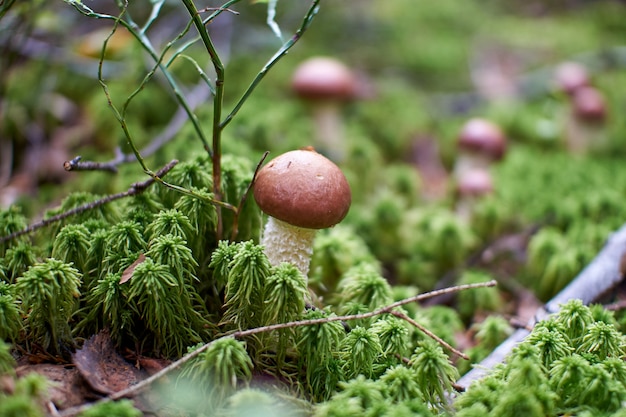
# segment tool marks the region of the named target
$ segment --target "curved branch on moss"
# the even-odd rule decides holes
[[[147,378],[129,388],[117,392],[95,402],[66,409],[60,413],[61,417],[70,417],[81,413],[97,404],[113,401],[123,398],[128,398],[140,392],[158,380],[195,358],[219,340],[226,338],[240,338],[261,333],[296,327],[316,325],[338,321],[342,322],[353,320],[359,320],[385,314],[390,314],[398,307],[448,293],[463,291],[480,288],[497,286],[496,280],[486,282],[455,286],[416,295],[396,302],[369,312],[351,315],[325,317],[316,319],[302,320],[265,326],[246,330],[235,331],[207,343]]]

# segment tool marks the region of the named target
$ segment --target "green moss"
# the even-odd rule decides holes
[[[335,319],[334,314],[366,313],[417,293],[446,285],[457,275],[460,283],[482,282],[501,274],[528,287],[544,301],[564,287],[598,252],[610,232],[623,224],[625,185],[623,162],[626,122],[617,115],[626,81],[620,44],[626,29],[615,1],[572,6],[559,1],[540,4],[444,0],[436,2],[368,0],[361,8],[349,3],[323,4],[306,39],[271,71],[222,135],[222,200],[237,209],[217,208],[213,193],[213,162],[190,122],[145,163],[152,170],[175,158],[180,162],[163,179],[190,191],[185,194],[157,184],[140,195],[101,205],[0,245],[0,336],[27,350],[36,345],[57,353],[107,327],[119,350],[131,349],[137,354],[178,358],[192,345],[218,339],[185,373],[202,386],[200,397],[213,391],[220,399],[188,412],[234,414],[252,404],[282,412],[275,398],[255,390],[234,391],[246,385],[254,372],[310,401],[313,415],[453,415],[444,398],[457,374],[443,351],[405,321],[390,315],[286,329],[240,340],[218,338],[226,332],[300,319]],[[341,226],[317,234],[307,291],[304,277],[288,265],[270,267],[259,245],[262,217],[249,192],[256,166],[266,150],[273,154],[310,144],[315,129],[307,105],[291,95],[288,80],[299,60],[318,53],[339,56],[366,78],[367,99],[351,101],[343,109],[347,157],[341,164],[353,190],[353,207]],[[530,337],[496,372],[458,398],[458,415],[599,415],[614,412],[624,400],[623,337],[614,317],[603,309],[571,303],[559,315],[537,325]],[[71,72],[72,68],[24,56],[0,82],[7,99],[2,132],[18,162],[35,138],[56,138],[87,159],[102,160],[131,149],[97,82]],[[510,140],[509,153],[491,169],[496,191],[480,203],[468,223],[451,211],[452,194],[434,203],[420,197],[426,183],[417,170],[414,140],[428,136],[440,148],[443,167],[452,167],[457,156],[455,144],[459,126],[472,115],[500,121]],[[566,58],[585,62],[611,108],[604,132],[610,147],[575,159],[563,150],[563,116],[568,110],[567,98],[553,91],[551,69]],[[280,42],[265,25],[265,4],[241,4],[236,17],[224,12],[210,29],[232,17],[233,38],[220,29],[213,33],[226,57],[224,116]],[[116,175],[75,172],[73,183],[39,187],[41,202],[25,197],[19,205],[0,212],[0,237],[25,228],[48,201],[64,201],[57,207],[46,206],[45,218],[82,206],[147,178],[139,164],[128,164]],[[505,309],[501,289],[485,288],[456,294],[449,307],[404,306],[412,318],[452,344],[471,321]],[[124,124],[140,149],[162,132],[178,106],[159,70],[125,109]],[[134,40],[123,61],[104,62],[106,82],[114,105],[121,106],[147,73],[145,57]],[[520,94],[504,104],[484,101],[476,91],[483,58],[506,69],[521,86]],[[511,328],[499,317],[489,316],[477,326],[469,356],[477,362],[506,337]],[[169,68],[184,98],[200,80],[192,61],[205,68],[206,51],[199,42],[184,51],[189,59],[177,59]],[[39,415],[34,384],[24,383],[18,395],[0,398],[0,415]],[[280,3],[277,15],[286,34],[299,25],[304,5]],[[195,111],[201,128],[210,137],[214,104],[210,98]],[[61,96],[77,108],[72,118],[60,118],[48,99]],[[128,404],[118,403],[92,409],[93,414],[136,413]],[[481,249],[513,251],[497,266]],[[55,41],[81,25],[55,25]],[[127,12],[145,22],[147,10],[138,3]],[[174,5],[167,4],[157,23],[167,22]],[[45,36],[53,18],[35,25]],[[39,13],[66,17],[41,5]],[[219,212],[223,232],[217,236]]]

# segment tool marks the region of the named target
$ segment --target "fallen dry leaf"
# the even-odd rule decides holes
[[[51,383],[48,389],[49,400],[53,402],[58,409],[63,409],[79,405],[83,403],[87,400],[95,397],[93,392],[86,387],[81,375],[75,367],[70,365],[47,364],[20,365],[16,370],[16,374],[20,378],[30,373],[34,372],[47,378]]]
[[[82,376],[92,389],[97,392],[108,395],[128,388],[145,378],[145,374],[123,359],[116,351],[107,331],[101,331],[96,335],[87,340],[81,349],[76,351],[73,357],[74,364]]]
[[[130,280],[131,279],[135,269],[138,265],[144,262],[146,258],[144,254],[142,252],[134,262],[123,271],[121,278],[119,283],[122,284]]]

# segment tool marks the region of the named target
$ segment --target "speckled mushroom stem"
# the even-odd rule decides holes
[[[310,261],[313,250],[313,241],[316,233],[316,229],[310,229],[293,226],[270,216],[266,224],[261,242],[264,248],[271,265],[275,266],[283,262],[287,262],[296,266],[306,278],[308,274]]]

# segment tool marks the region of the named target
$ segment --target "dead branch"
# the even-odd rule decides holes
[[[590,264],[567,286],[543,307],[537,310],[533,319],[529,322],[527,327],[518,329],[486,358],[472,370],[457,381],[458,385],[466,389],[474,382],[484,377],[496,365],[503,362],[515,346],[529,334],[536,323],[559,311],[561,305],[572,299],[579,299],[585,304],[590,304],[619,283],[623,278],[623,274],[620,268],[620,263],[626,250],[626,224],[610,236],[604,247]]]
[[[156,181],[152,176],[148,180],[132,184],[129,189],[123,192],[107,196],[92,202],[84,204],[54,216],[42,220],[31,225],[26,228],[6,236],[0,237],[0,244],[14,239],[18,237],[35,231],[50,224],[57,222],[73,215],[85,212],[119,199],[139,194],[144,191]],[[179,161],[173,160],[156,172],[155,177],[160,178],[169,172]]]
[[[433,333],[417,322],[400,311],[395,310],[390,312],[393,315],[406,321],[417,328],[428,336],[447,349],[452,352],[456,355],[464,359],[469,360],[469,356],[458,350],[453,347],[438,336]]]
[[[68,161],[64,162],[63,166],[66,171],[108,171],[114,173],[118,173],[117,164],[109,162],[101,162],[87,161],[83,162],[81,161],[82,157],[77,155],[76,157]]]
[[[66,171],[84,171],[88,170],[105,171],[116,173],[118,169],[117,167],[123,164],[134,162],[136,158],[134,154],[124,154],[118,147],[115,157],[111,160],[102,162],[88,161],[82,161],[80,156],[65,162],[64,167]],[[156,152],[173,139],[188,120],[188,115],[183,107],[180,106],[161,133],[153,138],[151,142],[139,152],[144,157],[148,157]],[[206,101],[211,94],[211,90],[209,86],[201,82],[190,92],[186,98],[190,109],[194,109]]]

